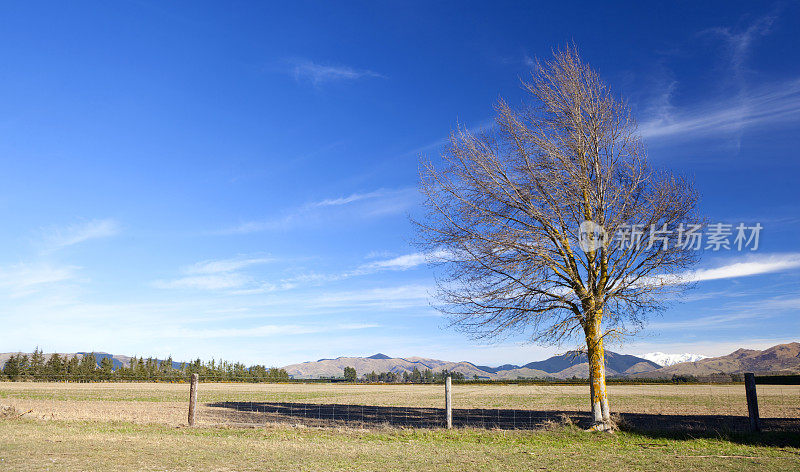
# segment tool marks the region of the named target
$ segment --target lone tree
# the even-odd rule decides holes
[[[357,379],[357,374],[356,370],[352,367],[344,367],[344,372],[343,370],[344,378],[347,381],[356,381]]]
[[[452,132],[440,165],[422,160],[420,186],[425,198],[426,215],[415,222],[419,230],[418,241],[442,270],[438,275],[438,308],[450,317],[452,324],[476,337],[491,337],[511,332],[524,333],[534,342],[549,344],[584,341],[590,365],[590,391],[594,430],[611,429],[605,379],[604,340],[635,334],[641,328],[648,312],[663,309],[664,294],[684,288],[679,273],[697,260],[691,235],[701,229],[694,211],[698,198],[689,180],[650,167],[635,122],[626,103],[615,96],[571,46],[555,52],[552,60],[537,65],[523,86],[531,101],[516,109],[501,99],[497,104],[495,126],[477,134],[461,127]]]

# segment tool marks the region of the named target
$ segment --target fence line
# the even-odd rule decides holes
[[[452,401],[451,382],[445,381],[444,408],[360,405],[332,403],[304,403],[281,401],[253,402],[221,401],[207,404],[210,410],[206,419],[211,423],[258,425],[277,422],[293,422],[317,425],[331,424],[358,425],[387,425],[430,428],[473,427],[507,429],[535,429],[558,423],[580,423],[588,420],[588,411],[557,411],[508,408],[458,408]],[[696,398],[706,413],[678,414],[624,413],[619,417],[624,421],[664,423],[688,424],[697,428],[728,429],[740,429],[747,424],[747,417],[737,413],[736,400],[732,402],[729,394],[721,397],[710,385],[706,394],[701,387],[691,398]],[[800,429],[800,414],[797,418],[772,418],[769,422],[779,428],[786,427]],[[741,395],[736,397],[742,402],[738,409],[749,405],[749,388],[742,388]],[[784,395],[783,389],[778,389],[779,396]]]
[[[195,420],[199,425],[234,424],[253,426],[286,422],[313,425],[389,425],[405,427],[443,428],[447,426],[447,403],[440,386],[419,389],[401,384],[382,384],[374,389],[366,385],[320,386],[230,386],[206,382],[198,387]],[[492,387],[451,382],[451,423],[453,427],[472,427],[514,429],[534,429],[557,423],[582,422],[588,415],[588,407],[577,401],[579,388],[548,388],[499,386],[497,391],[514,396],[492,398]],[[730,429],[747,430],[748,423],[746,395],[743,383],[726,386],[690,385],[667,388],[669,398],[662,403],[660,387],[644,384],[640,387],[614,385],[622,392],[618,405],[627,413],[622,414],[623,421],[639,424],[648,422],[673,423],[703,429],[720,425]],[[24,412],[33,406],[43,415],[66,410],[61,403],[73,400],[107,402],[131,400],[125,403],[105,403],[102,408],[120,421],[144,417],[160,418],[158,411],[168,411],[172,422],[180,410],[179,422],[187,421],[186,396],[191,386],[167,385],[152,388],[154,392],[165,392],[151,400],[148,385],[131,388],[85,384],[61,387],[36,386],[33,382],[16,390],[12,383],[0,382],[0,403],[24,405]],[[760,420],[765,430],[792,426],[800,421],[800,389],[787,385],[764,387],[764,380],[755,376],[758,393]],[[60,413],[68,416],[90,418],[93,412],[87,408],[79,413]],[[349,393],[368,394],[369,400],[360,401]],[[519,397],[514,391],[531,393],[530,399]],[[408,400],[393,396],[395,392],[404,392]],[[535,392],[556,392],[553,398]],[[165,407],[150,402],[170,402]],[[612,413],[615,405],[612,392]],[[112,410],[120,405],[118,414]]]

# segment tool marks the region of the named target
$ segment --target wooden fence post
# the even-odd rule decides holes
[[[749,418],[750,432],[760,432],[761,430],[758,408],[756,386],[754,373],[745,373],[744,376],[747,402]]]
[[[451,387],[451,376],[448,375],[446,378],[445,383],[446,422],[447,429],[452,429],[452,410]]]
[[[199,377],[197,373],[191,374],[190,389],[189,405],[188,418],[188,426],[194,426],[195,422],[195,410],[197,398],[197,389]]]

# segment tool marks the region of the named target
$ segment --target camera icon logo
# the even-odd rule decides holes
[[[592,252],[607,246],[609,242],[608,234],[603,227],[591,220],[585,220],[579,225],[578,241],[579,247],[585,252]]]

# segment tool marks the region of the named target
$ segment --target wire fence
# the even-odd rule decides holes
[[[446,426],[446,414],[444,408],[420,408],[400,406],[382,406],[339,404],[304,403],[244,402],[218,402],[205,405],[209,408],[202,419],[206,422],[231,425],[260,425],[278,422],[285,422],[301,424],[309,426],[387,426],[421,428],[442,428]],[[588,419],[588,415],[576,411],[571,413],[509,409],[457,408],[452,410],[452,426],[457,427],[474,427],[494,429],[538,429],[557,422],[573,421],[573,418]]]
[[[444,385],[312,383],[227,383],[205,382],[201,380],[198,389],[197,426],[237,426],[256,427],[274,424],[368,428],[376,427],[441,428],[446,426]],[[0,382],[0,406],[14,407],[18,415],[46,419],[105,420],[181,424],[187,424],[189,383],[167,383],[92,382]],[[617,420],[633,429],[647,429],[691,431],[748,431],[748,413],[744,384],[722,384],[646,385],[608,385],[611,408]],[[587,385],[506,385],[464,383],[453,384],[452,423],[455,428],[465,427],[510,430],[532,430],[565,424],[587,427],[590,423]],[[764,430],[800,431],[800,385],[757,385],[759,407]]]
[[[379,405],[358,402],[360,394],[331,396],[339,401],[326,402],[324,398],[312,402],[294,401],[244,401],[226,400],[203,403],[201,419],[204,424],[257,426],[273,423],[286,423],[313,426],[354,426],[358,427],[387,426],[419,428],[441,428],[447,425],[443,386],[435,386],[441,389],[440,407],[411,406],[398,399],[397,404]],[[748,431],[748,410],[743,384],[676,386],[632,385],[611,389],[612,410],[616,404],[614,419],[624,427],[643,430],[718,431]],[[519,429],[538,429],[567,424],[587,427],[592,423],[588,408],[582,408],[589,396],[579,388],[540,387],[526,397],[527,389],[516,391],[495,386],[478,387],[461,384],[453,387],[454,395],[452,414],[452,426],[510,430]],[[800,386],[771,386],[760,386],[761,418],[765,430],[800,431]],[[499,408],[473,407],[486,401],[512,405]],[[429,403],[431,399],[420,396],[421,403]],[[376,402],[392,401],[384,397]],[[518,404],[527,405],[521,409]]]

